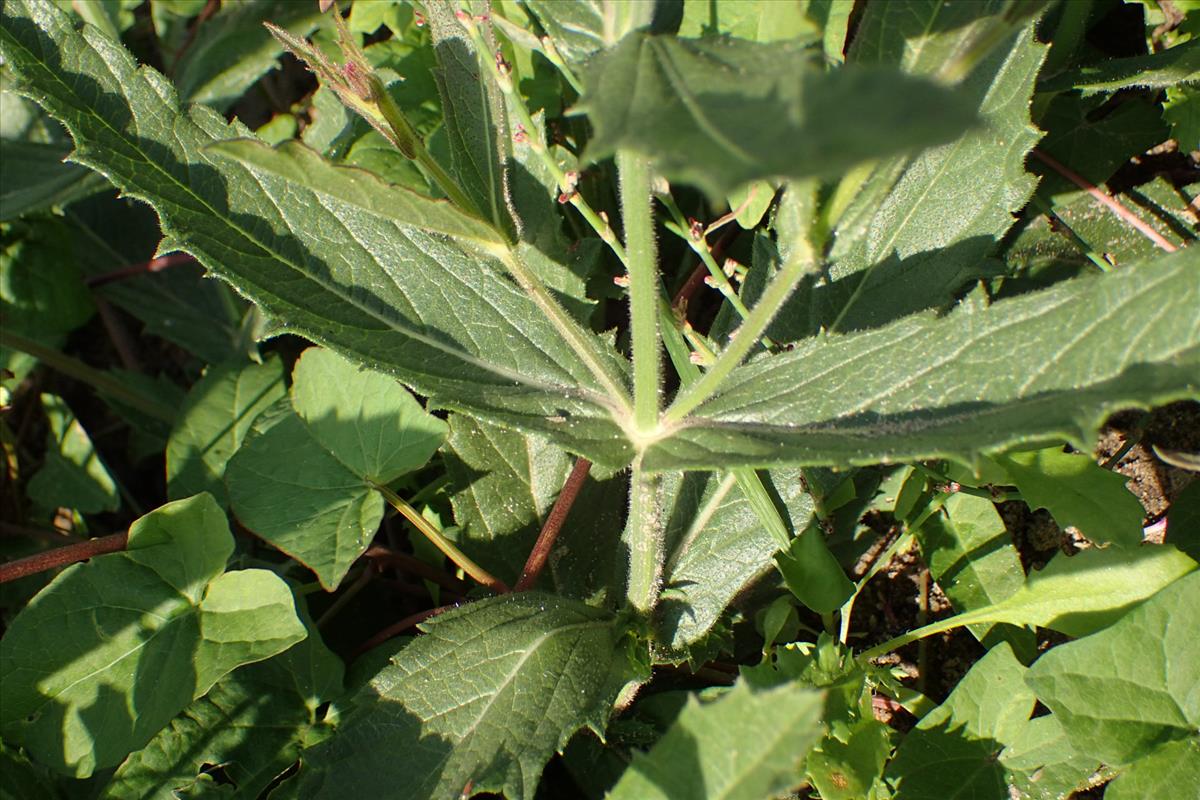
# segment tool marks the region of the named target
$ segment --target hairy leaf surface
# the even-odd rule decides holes
[[[426,634],[413,640],[356,697],[337,735],[309,753],[299,779],[301,797],[342,799],[349,792],[366,796],[390,796],[401,785],[412,800],[453,798],[470,784],[472,792],[492,791],[531,800],[546,762],[581,726],[603,731],[614,695],[632,675],[618,628],[610,615],[576,602],[538,593],[520,593],[488,599],[451,611],[424,624]]]
[[[970,302],[941,318],[921,314],[866,333],[820,336],[797,344],[789,353],[761,358],[732,372],[722,389],[646,452],[646,466],[653,469],[702,468],[733,463],[760,466],[782,463],[849,465],[934,457],[972,461],[981,450],[1066,439],[1086,449],[1105,414],[1122,408],[1197,396],[1200,386],[1200,251],[1191,248],[1113,273],[1075,281],[985,307]]]
[[[582,106],[596,130],[587,153],[594,161],[626,148],[649,156],[667,177],[695,184],[718,197],[751,180],[770,177],[836,176],[860,162],[947,142],[970,125],[974,117],[970,106],[950,91],[894,70],[853,68],[825,72],[817,51],[795,42],[758,43],[735,39],[690,40],[633,33],[589,63]]]
[[[76,33],[68,17],[49,4],[10,0],[3,7],[0,48],[23,90],[68,127],[77,143],[73,158],[103,173],[126,193],[149,201],[158,211],[166,238],[161,249],[185,249],[294,331],[352,354],[358,361],[397,375],[423,393],[492,418],[547,432],[602,461],[624,463],[631,452],[612,420],[608,394],[534,302],[510,280],[501,264],[420,229],[423,221],[368,214],[344,201],[204,152],[214,142],[248,135],[202,106],[183,111],[172,88],[158,72],[138,67],[123,48],[89,28]],[[618,376],[623,369],[613,353],[604,368]]]

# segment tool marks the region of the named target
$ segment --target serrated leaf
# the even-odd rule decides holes
[[[427,633],[413,640],[357,695],[336,736],[307,753],[299,779],[301,796],[308,798],[343,798],[348,793],[386,797],[403,785],[406,798],[440,800],[463,792],[502,792],[510,798],[532,799],[545,763],[582,726],[603,730],[615,694],[632,675],[619,628],[610,615],[576,602],[538,593],[520,593],[487,599],[444,614],[422,625]]]
[[[1195,635],[1194,610],[1200,607],[1200,575],[1192,573],[1167,586],[1109,628],[1046,652],[1030,669],[1025,681],[1056,715],[1074,749],[1113,765],[1125,765],[1147,756],[1165,741],[1200,736],[1200,642]]]
[[[326,194],[367,213],[394,218],[403,218],[409,223],[424,230],[486,245],[502,245],[505,239],[494,227],[464,213],[445,200],[435,200],[397,186],[388,186],[367,172],[334,164],[300,142],[290,141],[273,148],[262,142],[250,138],[213,143],[208,151],[282,178],[293,184]]]
[[[325,588],[333,591],[372,539],[383,517],[383,499],[372,486],[388,484],[425,464],[445,439],[445,423],[428,414],[398,382],[383,374],[359,368],[334,352],[314,347],[304,352],[294,371],[290,399],[282,399],[258,417],[244,443],[228,463],[226,475],[231,510],[245,526],[314,571]]]
[[[1005,771],[998,758],[1004,746],[1023,730],[1034,707],[1035,695],[1023,682],[1025,671],[1007,643],[1001,643],[973,665],[944,703],[924,716],[915,729],[905,736],[886,772],[887,779],[894,789],[894,800],[966,800],[970,798],[1000,798],[1008,796]]]
[[[333,725],[322,716],[320,705],[335,698],[342,692],[343,664],[310,632],[309,637],[283,653],[265,661],[239,668],[216,683],[205,696],[196,700],[156,735],[147,746],[123,761],[100,796],[101,800],[175,800],[179,797],[206,796],[217,791],[201,774],[204,766],[219,765],[233,785],[227,797],[254,799],[297,760],[302,748],[314,745],[330,733]]]
[[[173,66],[171,72],[179,94],[191,102],[204,103],[223,110],[233,104],[264,74],[273,68],[284,49],[262,24],[269,21],[297,36],[306,36],[317,27],[321,15],[316,3],[296,2],[292,0],[242,0],[236,3],[225,3],[215,14],[196,29],[194,37],[180,59]]]
[[[451,173],[485,219],[500,230],[511,231],[512,225],[507,203],[507,181],[508,141],[503,100],[489,73],[482,69],[474,42],[455,17],[458,0],[428,5],[425,11],[434,47],[436,66],[434,73],[442,103],[444,126],[451,157]],[[492,36],[490,29],[485,26],[483,36]]]
[[[25,90],[67,126],[76,140],[75,159],[103,172],[126,193],[149,200],[159,213],[166,238],[161,249],[185,249],[256,302],[269,317],[286,320],[287,329],[350,353],[361,362],[397,375],[421,392],[491,419],[550,434],[604,463],[625,464],[632,450],[614,422],[610,406],[625,369],[615,353],[586,331],[572,329],[576,347],[564,343],[562,332],[496,261],[419,230],[416,223],[368,214],[335,198],[205,153],[212,142],[247,136],[247,130],[198,105],[185,113],[164,77],[149,69],[138,70],[128,52],[89,29],[77,33],[66,16],[48,5],[12,0],[4,4],[0,49]],[[603,389],[593,376],[608,375]],[[576,353],[587,350],[590,366]]]
[[[86,514],[117,510],[120,505],[120,496],[115,482],[96,450],[88,434],[72,411],[60,397],[50,394],[41,394],[41,401],[50,425],[45,458],[41,466],[31,477],[26,489],[31,500],[48,510],[64,507]]]
[[[664,570],[664,594],[656,613],[659,640],[677,650],[681,650],[705,637],[734,598],[749,585],[771,570],[779,544],[770,531],[763,525],[750,502],[737,484],[736,475],[719,473],[712,475],[691,474],[683,476],[667,509],[669,514],[665,536],[670,555]],[[770,478],[789,518],[791,530],[804,530],[812,513],[812,498],[803,490],[797,470],[778,470]]]
[[[1200,41],[1192,40],[1149,55],[1112,59],[1075,68],[1039,85],[1039,92],[1057,92],[1079,89],[1088,92],[1112,91],[1132,87],[1159,89],[1200,81]]]
[[[234,544],[222,511],[209,494],[170,503],[138,520],[130,528],[127,550],[70,567],[54,579],[19,613],[0,643],[0,725],[7,740],[21,744],[41,762],[76,778],[119,763],[128,753],[145,745],[170,719],[232,669],[280,653],[306,636],[289,589],[278,577],[262,569],[222,573]]]
[[[1025,157],[1040,136],[1030,123],[1029,104],[1046,49],[1028,29],[1004,40],[1006,44],[982,62],[955,90],[976,112],[984,124],[946,145],[926,151],[909,160],[893,159],[880,164],[862,185],[838,221],[826,281],[810,286],[803,283],[768,334],[786,342],[815,333],[822,328],[846,331],[876,326],[910,312],[950,303],[962,287],[997,270],[987,259],[1035,189],[1036,181],[1025,169]],[[997,2],[950,3],[939,0],[906,0],[867,5],[848,63],[896,66],[920,76],[935,73],[971,42],[979,24],[1002,6]]]
[[[223,507],[229,504],[223,476],[228,461],[238,450],[258,415],[286,394],[282,361],[272,356],[262,364],[228,362],[214,366],[193,386],[181,408],[166,448],[166,471],[168,495],[174,499],[205,491],[212,494]]]
[[[581,111],[586,111],[595,131],[586,155],[594,162],[624,148],[649,156],[666,177],[695,184],[717,198],[747,182],[768,177],[837,176],[863,160],[911,151],[950,140],[971,125],[975,114],[957,95],[930,82],[887,69],[846,68],[825,72],[817,51],[787,41],[764,44],[733,39],[689,40],[635,33],[589,62]]]
[[[457,541],[466,554],[493,574],[513,585],[519,576],[539,532],[572,467],[571,457],[544,437],[507,430],[458,414],[449,417],[450,429],[444,461],[451,484],[451,501],[458,530]],[[561,531],[544,575],[560,594],[582,599],[611,593],[619,562],[624,562],[617,541],[626,504],[626,481],[619,478],[586,481]]]
[[[1066,453],[1059,446],[1034,451],[1018,452],[992,457],[1006,471],[1031,509],[1046,508],[1061,527],[1074,526],[1092,541],[1136,548],[1142,541],[1142,519],[1145,513],[1138,499],[1126,487],[1127,477],[1101,467],[1086,454]]]
[[[0,159],[4,164],[4,180],[0,190],[0,220],[9,220],[37,211],[63,206],[106,188],[108,184],[102,177],[80,166],[62,163],[69,152],[69,147],[53,143],[27,142],[0,137]]]
[[[699,703],[693,695],[665,734],[648,753],[636,753],[631,764],[608,797],[612,800],[707,800],[718,797],[727,800],[757,800],[778,794],[800,782],[797,768],[821,734],[822,693],[791,683],[756,691],[742,681],[729,692],[708,703]]]
[[[1147,405],[1196,395],[1200,389],[1200,319],[1192,311],[1200,305],[1200,252],[1190,248],[1107,275],[1074,281],[982,308],[970,302],[941,318],[923,314],[871,331],[841,336],[827,335],[799,342],[789,353],[760,358],[732,372],[718,393],[647,450],[644,464],[653,470],[789,463],[851,465],[935,457],[972,461],[980,450],[1065,439],[1087,448],[1106,414],[1131,405]]]

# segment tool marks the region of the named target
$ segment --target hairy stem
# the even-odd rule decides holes
[[[634,461],[631,474],[629,532],[630,566],[627,590],[627,602],[636,612],[648,617],[655,605],[659,594],[664,557],[663,524],[661,510],[660,480],[659,476],[643,471],[640,457]]]
[[[635,427],[640,432],[648,432],[657,428],[661,382],[659,333],[657,315],[659,285],[650,190],[651,176],[649,166],[643,157],[628,151],[619,151],[616,160],[620,176],[620,188],[625,244],[628,257],[630,309],[634,381],[634,409]]]
[[[816,255],[807,240],[797,243],[789,257],[768,285],[754,308],[741,326],[735,331],[729,344],[721,353],[716,362],[700,379],[683,389],[666,412],[663,422],[670,423],[677,422],[714,394],[728,375],[738,366],[757,344],[770,323],[794,290],[800,278],[814,266]]]

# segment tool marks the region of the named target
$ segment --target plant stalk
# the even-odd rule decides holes
[[[15,580],[44,571],[66,566],[98,556],[121,551],[127,547],[128,533],[119,533],[87,540],[79,543],[57,548],[0,565],[0,584]]]
[[[90,385],[113,399],[156,419],[173,424],[176,415],[173,408],[145,397],[131,390],[117,378],[108,373],[91,367],[76,359],[38,342],[7,330],[0,329],[0,344],[28,354],[61,373]]]
[[[651,171],[645,159],[634,153],[622,150],[617,153],[616,161],[620,176],[620,189],[625,245],[628,258],[630,310],[634,382],[634,418],[636,431],[652,432],[658,425],[659,397],[661,386],[660,348],[657,307],[660,292],[654,234],[654,219],[651,204]]]
[[[659,594],[664,556],[664,547],[661,511],[660,480],[656,474],[644,472],[639,456],[634,462],[631,471],[629,528],[630,566],[627,590],[627,601],[634,611],[647,618],[654,608]]]
[[[790,256],[770,282],[742,325],[734,332],[728,345],[720,354],[715,364],[697,381],[682,389],[664,415],[664,423],[669,424],[678,422],[715,393],[726,378],[758,344],[760,339],[775,316],[792,293],[801,277],[814,266],[815,254],[808,241],[795,245]]]
[[[505,583],[488,572],[463,553],[414,508],[385,485],[371,484],[390,504],[454,563],[481,585],[497,593],[506,593],[510,590]]]

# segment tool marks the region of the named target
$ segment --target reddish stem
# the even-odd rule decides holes
[[[395,566],[413,575],[432,582],[450,591],[460,594],[465,595],[470,588],[469,584],[410,555],[394,551],[388,548],[376,545],[369,548],[364,555],[380,566]]]
[[[363,654],[424,621],[432,617],[457,607],[457,604],[449,604],[413,614],[380,631],[354,650],[349,657],[349,661],[353,661]]]
[[[575,463],[539,534],[538,538],[528,557],[520,577],[513,590],[518,592],[530,589],[536,581],[547,561],[549,555],[565,521],[589,473],[591,462],[582,456]]]
[[[131,277],[147,273],[155,273],[171,267],[195,262],[195,258],[189,254],[183,253],[171,253],[148,261],[128,266],[106,273],[88,278],[85,282],[89,288],[94,288]]]
[[[1033,155],[1080,188],[1086,191],[1098,202],[1109,210],[1124,222],[1139,232],[1164,251],[1175,252],[1178,248],[1170,242],[1118,201],[1080,175],[1037,148],[1030,151]]]
[[[87,540],[76,544],[58,548],[0,565],[0,583],[4,583],[44,571],[65,566],[97,556],[121,551],[126,548],[128,533],[119,533]]]

